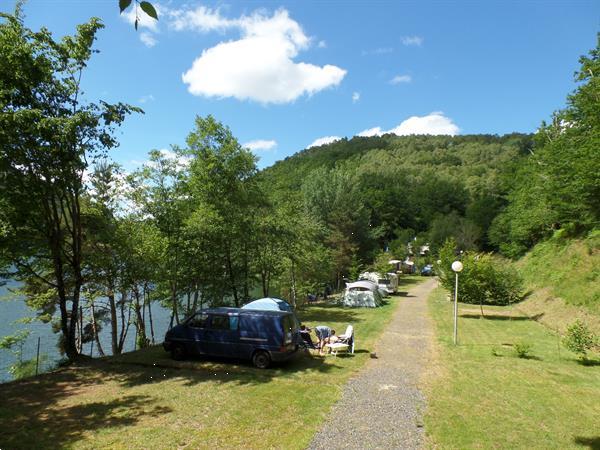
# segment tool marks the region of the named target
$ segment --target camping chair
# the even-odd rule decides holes
[[[305,332],[299,332],[303,340],[303,344],[307,349],[311,349],[315,350],[317,349],[312,340],[309,332],[303,333]]]
[[[347,352],[354,353],[354,331],[352,325],[348,325],[348,326],[344,334],[338,336],[339,341],[331,344],[326,344],[326,346],[331,352],[336,357],[338,352]]]

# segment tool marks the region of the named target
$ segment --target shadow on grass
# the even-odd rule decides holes
[[[326,373],[342,368],[336,361],[339,357],[301,356],[295,360],[264,370],[256,369],[246,362],[213,358],[195,358],[184,361],[172,361],[162,348],[154,347],[131,354],[107,359],[87,360],[62,370],[26,380],[0,384],[0,448],[22,449],[41,448],[47,449],[68,448],[87,437],[88,433],[106,429],[116,429],[133,425],[148,418],[169,413],[173,410],[151,395],[124,395],[117,399],[110,397],[105,401],[102,393],[108,382],[124,388],[130,388],[156,385],[156,389],[165,389],[161,382],[175,380],[182,386],[202,387],[206,383],[236,386],[264,384],[278,378],[294,378],[301,374]],[[72,399],[77,398],[75,406]]]
[[[127,395],[108,401],[99,400],[82,404],[71,405],[66,401],[69,397],[78,393],[83,388],[88,388],[101,381],[96,374],[91,373],[83,378],[79,371],[65,370],[18,382],[6,383],[0,387],[0,395],[2,402],[0,409],[0,440],[3,448],[19,449],[42,448],[49,449],[69,447],[90,431],[127,426],[134,424],[142,418],[170,413],[172,408],[159,405],[151,397],[144,395]]]
[[[477,314],[463,313],[458,316],[466,319],[483,319],[487,320],[510,321],[538,321],[545,313],[541,313],[534,316],[515,316],[509,315],[487,314],[483,314],[485,315]]]
[[[593,450],[600,450],[600,436],[592,437],[586,437],[578,436],[574,438],[574,442],[579,445],[587,447]]]
[[[517,356],[519,355],[515,356],[520,359],[530,360],[537,361],[543,361],[543,359],[537,356],[533,355],[531,355]]]
[[[592,367],[600,366],[600,360],[590,359],[576,359],[577,363],[583,366],[587,366]]]

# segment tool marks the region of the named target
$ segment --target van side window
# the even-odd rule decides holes
[[[207,324],[208,318],[208,314],[204,313],[198,313],[188,322],[188,326],[195,328],[205,328]]]
[[[230,330],[238,330],[239,318],[238,316],[229,316],[230,320]]]
[[[229,316],[221,315],[213,315],[211,319],[211,324],[210,329],[228,330],[230,329]]]

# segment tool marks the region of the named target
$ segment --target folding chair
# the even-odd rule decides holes
[[[354,353],[354,330],[352,325],[348,325],[348,326],[344,334],[338,336],[339,341],[331,344],[326,344],[325,346],[330,349],[331,353],[335,356],[340,352],[347,352]]]

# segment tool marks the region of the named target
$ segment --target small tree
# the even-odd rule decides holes
[[[516,271],[505,262],[494,257],[490,254],[480,253],[462,253],[460,258],[456,255],[454,240],[447,240],[440,252],[440,262],[438,266],[438,274],[443,287],[453,292],[455,281],[451,266],[453,260],[460,259],[464,266],[460,276],[458,296],[463,303],[480,304],[483,313],[483,304],[506,305],[517,302],[520,298],[520,294],[522,290],[522,280]]]
[[[575,353],[583,360],[587,360],[587,351],[591,350],[595,346],[597,338],[587,326],[586,324],[579,319],[576,319],[567,329],[567,333],[563,340],[564,345],[571,351]]]

